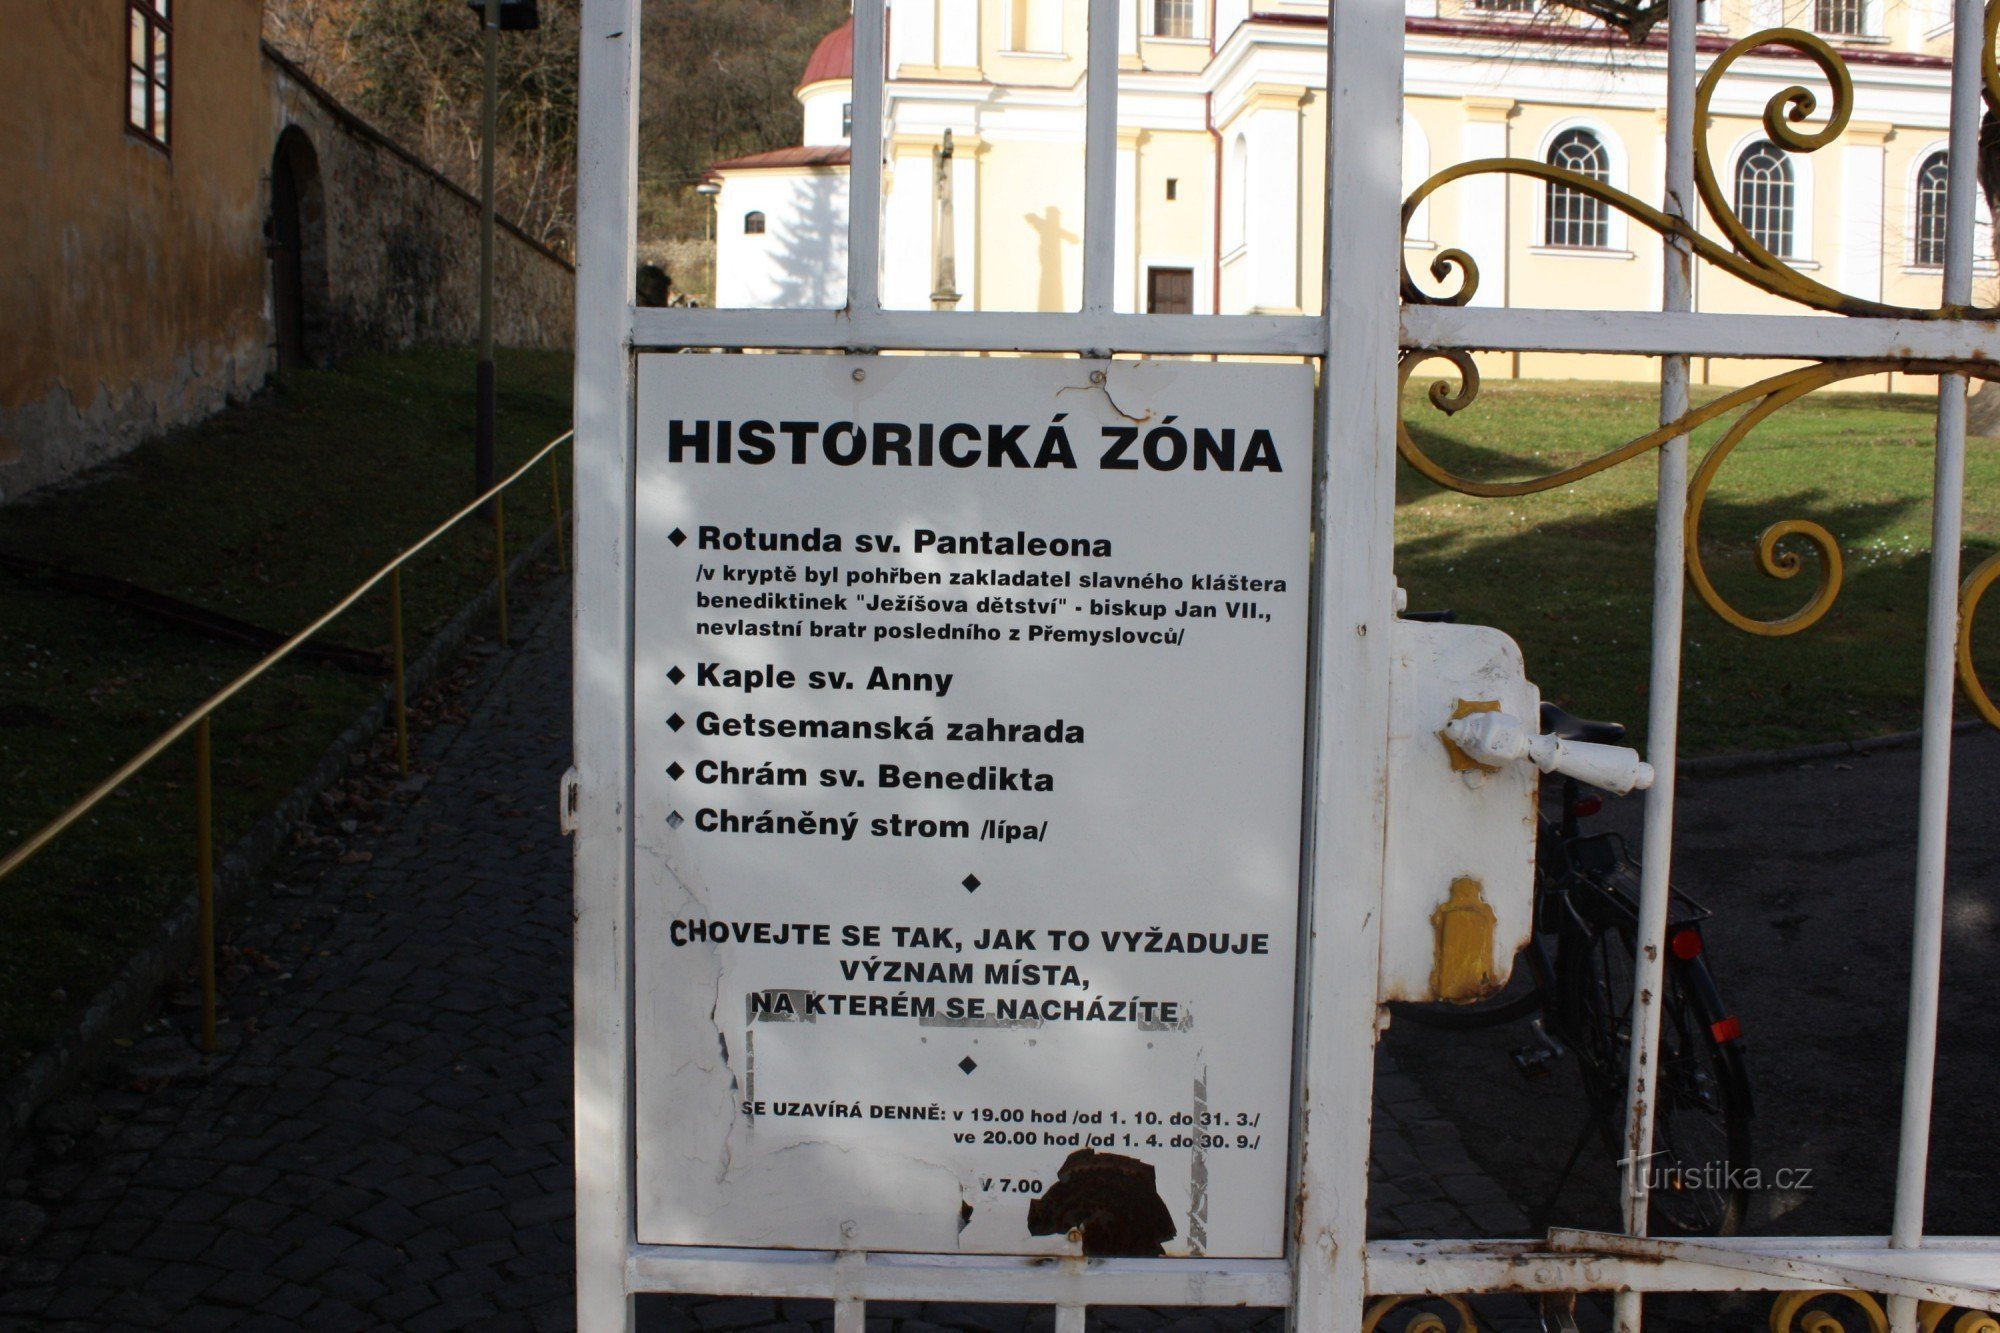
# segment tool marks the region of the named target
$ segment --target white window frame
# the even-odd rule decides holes
[[[1541,6],[1532,0],[1524,7],[1514,7],[1520,0],[1466,0],[1464,8],[1467,16],[1485,20],[1500,20],[1518,22],[1528,22],[1536,18],[1541,11]]]
[[[1885,42],[1883,0],[1862,0],[1862,30],[1858,33],[1834,32],[1820,28],[1817,21],[1819,0],[1802,0],[1812,7],[1801,17],[1803,26],[1820,35],[1838,41]]]
[[[1157,29],[1156,0],[1139,0],[1141,28],[1141,34],[1145,40],[1168,43],[1206,44],[1209,38],[1208,27],[1209,0],[1192,0],[1190,31],[1185,35],[1173,36],[1160,33]]]
[[[1949,152],[1949,142],[1939,136],[1923,144],[1908,162],[1905,172],[1905,205],[1902,211],[1905,229],[1902,257],[1904,272],[1913,275],[1934,275],[1942,272],[1942,264],[1919,263],[1917,257],[1919,190],[1922,167],[1933,155]],[[1975,200],[1974,272],[1982,277],[2000,273],[2000,262],[1996,262],[1993,251],[1993,220],[1983,192],[1978,191]]]
[[[1599,259],[1631,259],[1628,220],[1622,211],[1607,204],[1606,246],[1600,247],[1555,246],[1547,243],[1547,183],[1537,181],[1533,194],[1533,220],[1529,250],[1534,254]],[[1594,136],[1606,155],[1608,186],[1629,193],[1629,158],[1621,138],[1602,121],[1586,116],[1571,116],[1552,123],[1542,136],[1535,152],[1535,161],[1546,163],[1556,139],[1573,130],[1581,130]]]
[[[1779,256],[1788,266],[1802,270],[1812,270],[1821,267],[1814,253],[1814,164],[1812,155],[1786,150],[1779,144],[1793,172],[1793,241],[1791,254]],[[1733,208],[1736,195],[1737,175],[1743,156],[1752,145],[1762,141],[1773,141],[1761,125],[1742,135],[1732,146],[1725,160],[1728,164],[1726,196]]]

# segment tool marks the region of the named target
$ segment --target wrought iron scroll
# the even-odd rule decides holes
[[[1860,1313],[1870,1333],[1888,1333],[1888,1319],[1883,1306],[1871,1295],[1858,1291],[1824,1291],[1803,1290],[1783,1293],[1774,1301],[1769,1318],[1770,1333],[1848,1333],[1848,1325],[1840,1316],[1822,1307],[1830,1302],[1845,1302]]]
[[[1736,413],[1742,413],[1708,451],[1691,476],[1686,526],[1687,567],[1696,593],[1717,616],[1744,632],[1777,638],[1797,633],[1818,622],[1834,604],[1841,586],[1843,563],[1839,542],[1825,526],[1808,518],[1789,518],[1768,525],[1757,538],[1756,559],[1760,572],[1773,579],[1790,580],[1805,567],[1800,554],[1784,545],[1796,539],[1813,547],[1820,573],[1811,598],[1795,612],[1767,621],[1744,614],[1729,603],[1714,586],[1703,562],[1700,543],[1702,514],[1717,472],[1749,434],[1775,412],[1828,385],[1893,370],[1924,375],[1953,373],[2000,380],[2000,366],[1907,360],[1857,360],[1819,363],[1790,370],[1724,394],[1647,433],[1591,459],[1539,476],[1517,481],[1484,481],[1454,472],[1423,451],[1403,419],[1398,422],[1398,451],[1416,471],[1446,489],[1487,498],[1517,497],[1567,485],[1651,452],[1674,438]],[[1417,349],[1403,355],[1400,372],[1405,386],[1418,366],[1433,359],[1450,362],[1460,378],[1457,387],[1440,378],[1426,391],[1431,406],[1450,415],[1464,410],[1476,401],[1481,381],[1471,352],[1455,349]],[[1988,584],[2000,578],[2000,556],[1995,556],[1966,581],[1972,610]],[[1970,672],[1968,639],[1961,638],[1961,673]],[[1986,714],[1999,727],[2000,708]],[[1961,622],[1969,634],[1970,613]]]
[[[1806,127],[1819,108],[1819,96],[1804,85],[1790,85],[1767,100],[1762,120],[1770,139],[1789,153],[1812,154],[1834,142],[1846,129],[1855,105],[1852,77],[1843,58],[1821,38],[1797,29],[1775,28],[1751,34],[1731,45],[1710,65],[1697,86],[1694,120],[1697,130],[1694,158],[1696,187],[1705,209],[1728,243],[1704,235],[1695,223],[1669,214],[1624,191],[1576,171],[1527,158],[1485,158],[1458,164],[1432,176],[1406,198],[1402,212],[1404,231],[1419,207],[1441,188],[1470,177],[1495,174],[1529,177],[1595,198],[1664,237],[1677,239],[1702,259],[1760,289],[1809,308],[1850,315],[1928,319],[2000,316],[2000,309],[1942,304],[1936,308],[1898,306],[1851,295],[1805,276],[1759,242],[1737,213],[1718,177],[1705,130],[1711,118],[1710,104],[1721,81],[1738,59],[1769,48],[1781,48],[1805,57],[1819,69],[1830,85],[1831,99],[1825,123],[1816,129]],[[1461,248],[1446,248],[1434,257],[1428,269],[1439,284],[1458,279],[1456,288],[1439,294],[1420,289],[1404,264],[1402,295],[1411,304],[1464,305],[1478,289],[1479,273],[1475,259]],[[2000,106],[2000,73],[1991,39],[2000,29],[2000,5],[1989,5],[1985,73],[1988,97]]]
[[[1803,85],[1790,85],[1767,100],[1762,120],[1770,139],[1788,152],[1811,154],[1834,142],[1846,130],[1854,108],[1853,80],[1844,60],[1828,43],[1805,31],[1774,27],[1732,43],[1705,71],[1696,90],[1694,163],[1697,194],[1728,245],[1703,235],[1695,222],[1674,216],[1606,183],[1565,168],[1525,158],[1489,158],[1459,164],[1432,176],[1407,197],[1402,212],[1404,228],[1432,194],[1457,181],[1489,174],[1516,175],[1560,185],[1601,202],[1753,286],[1812,309],[1859,316],[1943,319],[2000,317],[2000,306],[1903,307],[1856,297],[1809,278],[1758,242],[1736,211],[1717,174],[1705,130],[1719,83],[1741,57],[1780,47],[1810,60],[1828,82],[1831,98],[1824,124],[1807,127],[1819,109],[1819,96]],[[1765,621],[1740,613],[1718,593],[1703,567],[1699,539],[1702,510],[1716,473],[1741,441],[1772,413],[1827,384],[1893,370],[1921,374],[1955,373],[1992,381],[2000,375],[1983,364],[1890,359],[1819,364],[1790,371],[1721,396],[1654,431],[1579,464],[1526,481],[1490,482],[1459,476],[1426,455],[1399,421],[1399,450],[1414,469],[1443,487],[1479,497],[1511,497],[1563,486],[1639,456],[1694,428],[1741,410],[1742,415],[1709,452],[1691,479],[1686,541],[1689,576],[1698,596],[1716,615],[1743,631],[1766,636],[1793,635],[1820,621],[1839,595],[1843,558],[1838,542],[1823,525],[1805,518],[1771,524],[1757,537],[1756,560],[1762,574],[1791,580],[1805,565],[1790,539],[1805,541],[1816,554],[1821,576],[1810,600],[1789,615]],[[1959,679],[1970,702],[1989,724],[2000,729],[2000,709],[1979,678],[1972,657],[1972,630],[1983,596],[2000,577],[2000,554],[1975,567],[1961,588],[1957,660]],[[1409,304],[1465,305],[1478,290],[1479,268],[1470,253],[1456,247],[1439,250],[1428,267],[1434,280],[1457,287],[1439,294],[1420,289],[1404,263],[1402,295]],[[1434,381],[1427,394],[1433,407],[1450,414],[1470,406],[1479,393],[1479,374],[1469,351],[1425,348],[1404,355],[1403,380],[1424,360],[1447,359],[1458,371],[1459,386]],[[1982,58],[1983,95],[1990,114],[2000,114],[2000,0],[1986,4]]]
[[[1959,634],[1957,646],[1957,672],[1961,686],[1968,700],[1990,726],[2000,729],[2000,710],[1980,679],[1973,660],[1972,643],[1974,627],[1981,601],[1989,587],[2000,578],[2000,553],[1996,553],[1979,564],[1962,582],[1959,609]],[[1999,1326],[1992,1333],[2000,1333]]]
[[[1406,1318],[1398,1333],[1481,1333],[1480,1326],[1471,1309],[1463,1299],[1448,1295],[1430,1296],[1385,1296],[1370,1302],[1364,1313],[1362,1328],[1363,1333],[1386,1333],[1384,1318],[1407,1304],[1426,1302],[1445,1305],[1456,1322],[1448,1322],[1443,1315],[1421,1308],[1405,1311]]]
[[[1858,1314],[1870,1333],[1887,1333],[1889,1323],[1883,1304],[1873,1295],[1856,1290],[1834,1291],[1799,1290],[1783,1293],[1774,1302],[1767,1322],[1771,1333],[1849,1333],[1850,1325],[1831,1305],[1851,1315]],[[1918,1304],[1917,1326],[1921,1333],[2000,1333],[2000,1320],[1989,1312],[1965,1310],[1941,1302],[1923,1301]]]

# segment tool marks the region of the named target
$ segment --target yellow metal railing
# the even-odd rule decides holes
[[[492,503],[499,639],[503,645],[509,642],[504,493],[545,459],[548,463],[555,546],[560,569],[569,569],[562,529],[561,475],[554,453],[574,437],[568,430],[540,448],[516,470],[454,514],[345,595],[336,604],[168,728],[95,787],[0,860],[0,881],[4,881],[184,736],[194,733],[198,964],[202,1001],[202,1044],[205,1052],[215,1050],[216,1024],[214,877],[211,720],[215,712],[387,580],[389,586],[392,656],[392,695],[398,771],[407,776],[409,767],[402,586],[402,566],[469,517]]]

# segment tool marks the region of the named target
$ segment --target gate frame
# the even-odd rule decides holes
[[[1364,1241],[1386,804],[1399,350],[1432,348],[1634,353],[1662,358],[1662,423],[1686,411],[1688,356],[2000,358],[2000,326],[1991,320],[1692,314],[1687,248],[1670,241],[1659,314],[1399,305],[1403,6],[1400,0],[1339,0],[1328,7],[1325,236],[1321,315],[1156,316],[1113,313],[1118,0],[1089,0],[1082,309],[1064,313],[900,312],[879,304],[882,153],[852,155],[847,307],[836,312],[635,308],[639,0],[584,0],[581,27],[576,374],[575,756],[564,816],[575,828],[576,1235],[579,1326],[589,1333],[631,1329],[636,1292],[676,1292],[832,1299],[839,1333],[862,1333],[869,1299],[1054,1305],[1059,1333],[1081,1333],[1087,1305],[1276,1306],[1314,1333],[1358,1333],[1365,1299],[1517,1292],[1616,1291],[1616,1327],[1637,1331],[1643,1291],[1833,1291],[1855,1286],[1888,1293],[1896,1333],[1914,1330],[1919,1299],[1993,1307],[2000,1237],[1924,1242],[1921,1225],[1936,1026],[1963,474],[1965,377],[1941,376],[1911,1009],[1894,1232],[1892,1236],[1645,1241],[1646,1172],[1634,1161],[1624,1180],[1626,1236],[1556,1231],[1543,1241]],[[1061,1258],[641,1246],[635,1228],[632,674],[637,355],[681,349],[745,347],[828,350],[1287,355],[1320,359],[1308,711],[1288,1257],[1276,1260]],[[1631,1087],[1650,1087],[1655,1069],[1677,733],[1687,467],[1685,435],[1660,451],[1649,757],[1659,776],[1648,796]],[[1970,295],[1982,18],[1979,0],[1956,0],[1945,298],[1962,307]],[[1692,219],[1696,0],[1671,0],[1666,211]],[[852,142],[882,142],[884,0],[856,0]],[[1634,1096],[1630,1142],[1651,1142],[1651,1101]],[[1330,560],[1326,532],[1343,533],[1343,560]]]

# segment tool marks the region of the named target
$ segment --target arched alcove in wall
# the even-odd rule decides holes
[[[327,360],[328,304],[324,192],[317,151],[304,131],[295,125],[283,130],[274,149],[270,174],[270,212],[267,227],[267,249],[271,265],[273,337],[279,368],[313,365]]]

